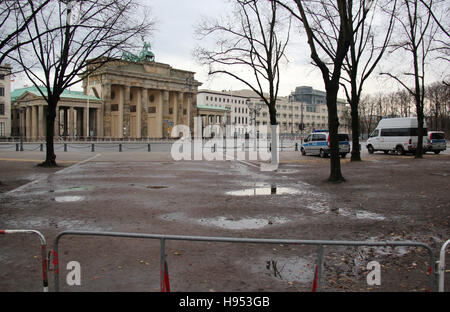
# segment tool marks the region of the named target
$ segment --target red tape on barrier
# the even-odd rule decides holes
[[[163,280],[163,285],[162,292],[170,292],[170,287],[169,274],[167,266],[167,262],[164,263]]]
[[[58,255],[53,249],[53,265],[56,266],[56,272],[54,273],[59,274],[59,266]]]
[[[313,284],[312,292],[316,292],[318,284],[318,266],[316,266],[314,277]]]

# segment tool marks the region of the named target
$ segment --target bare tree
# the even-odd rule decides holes
[[[433,130],[437,130],[444,131],[448,133],[450,132],[449,126],[447,122],[449,118],[450,106],[450,87],[440,82],[436,82],[427,86],[426,91],[426,97],[429,103],[429,109],[431,128]]]
[[[294,0],[296,7],[296,11],[280,1],[278,2],[291,12],[302,24],[307,36],[307,40],[311,53],[311,57],[315,66],[320,69],[325,86],[326,92],[326,100],[328,111],[328,123],[330,134],[330,175],[328,181],[335,182],[345,181],[341,171],[341,167],[339,155],[339,140],[338,136],[339,122],[337,111],[337,95],[339,90],[342,67],[350,46],[352,38],[352,20],[353,0],[338,0],[334,1],[316,0],[312,1]],[[334,36],[329,36],[327,32],[334,32]]]
[[[197,33],[202,41],[213,36],[215,43],[214,48],[198,47],[194,53],[201,64],[209,66],[209,75],[227,75],[243,83],[256,93],[268,107],[272,129],[277,125],[276,112],[276,103],[278,95],[280,80],[280,63],[285,56],[285,50],[289,41],[290,25],[290,16],[286,20],[279,11],[277,2],[268,0],[234,0],[235,8],[233,15],[221,20],[206,20],[197,27]],[[243,69],[251,72],[252,80],[247,79],[240,74]],[[272,162],[277,143],[273,142]]]
[[[16,50],[21,46],[28,44],[30,40],[22,40],[21,35],[27,28],[34,18],[51,0],[42,0],[38,1],[34,0],[0,0],[0,65],[7,56],[7,55]],[[37,38],[29,38],[31,41]],[[21,38],[21,41],[16,39]]]
[[[352,21],[351,26],[352,36],[349,51],[344,63],[344,69],[348,76],[343,78],[344,82],[340,84],[344,87],[346,96],[351,108],[352,136],[352,142],[351,161],[361,161],[359,121],[358,107],[363,89],[364,84],[373,72],[382,58],[387,48],[392,32],[394,24],[394,16],[397,1],[358,0],[354,9],[355,13],[349,12]],[[381,29],[374,29],[374,18],[379,18],[386,19],[385,28]],[[381,42],[377,42],[376,38],[381,36]]]
[[[125,48],[130,48],[133,40],[147,34],[152,26],[152,22],[143,10],[138,10],[139,6],[135,0],[87,0],[83,1],[51,1],[45,8],[34,15],[31,22],[26,25],[25,30],[27,45],[20,46],[15,54],[7,56],[23,69],[27,77],[37,88],[47,103],[46,146],[46,158],[42,166],[57,166],[53,143],[56,108],[64,90],[77,83],[82,79],[82,74],[87,74],[89,70],[94,70],[120,53]]]
[[[415,157],[422,158],[423,154],[424,116],[425,83],[427,68],[427,59],[434,50],[435,37],[439,28],[431,13],[434,6],[434,0],[429,0],[427,7],[419,0],[401,0],[400,10],[395,15],[396,19],[400,26],[400,30],[396,35],[396,42],[393,44],[394,50],[400,50],[405,51],[411,56],[412,70],[402,74],[387,72],[380,73],[394,79],[406,89],[414,98],[418,123],[418,144]],[[408,86],[407,79],[411,77],[413,81],[413,87]]]
[[[361,132],[363,136],[369,136],[375,128],[379,120],[379,117],[377,113],[377,99],[373,96],[368,95],[362,97],[360,101],[360,105],[358,106],[359,114],[360,126]]]

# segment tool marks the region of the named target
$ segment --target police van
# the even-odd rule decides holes
[[[315,132],[308,135],[303,142],[301,147],[301,151],[302,155],[318,155],[322,158],[329,156],[330,152],[330,136],[328,130],[316,130]],[[342,158],[345,158],[350,151],[349,134],[338,134],[339,138],[339,153]]]
[[[388,118],[380,120],[380,121],[376,128],[369,137],[366,146],[370,154],[372,154],[376,151],[382,151],[386,154],[392,151],[398,155],[403,155],[407,152],[415,153],[418,142],[418,121],[416,117],[407,117],[403,118]],[[423,131],[423,150],[426,151],[428,146],[427,139],[427,127],[424,120]]]
[[[446,144],[445,133],[440,131],[431,131],[429,132],[428,133],[427,140],[428,146],[427,151],[431,151],[435,153],[435,154],[439,154],[441,151],[445,151],[446,149]]]

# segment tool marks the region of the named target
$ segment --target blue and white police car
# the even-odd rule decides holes
[[[322,158],[328,157],[330,153],[330,136],[328,130],[317,130],[313,133],[310,133],[305,139],[301,147],[301,151],[302,155],[318,155]],[[338,134],[339,138],[339,153],[343,159],[350,151],[349,134]]]
[[[441,151],[445,151],[446,149],[446,144],[445,133],[441,131],[430,131],[428,132],[427,143],[428,141],[427,151],[431,151],[435,153],[435,154],[439,154]]]

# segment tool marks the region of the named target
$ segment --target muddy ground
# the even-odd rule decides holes
[[[49,251],[57,233],[66,230],[132,232],[158,234],[281,239],[379,241],[389,240],[422,242],[430,245],[437,255],[439,247],[450,237],[450,154],[427,154],[423,160],[415,160],[412,156],[364,155],[364,162],[352,163],[347,159],[342,161],[343,174],[348,181],[338,184],[327,183],[329,160],[290,152],[281,152],[281,164],[278,172],[261,172],[255,163],[231,162],[174,162],[165,153],[131,153],[73,154],[72,160],[66,153],[61,169],[44,169],[35,167],[40,154],[21,156],[12,153],[0,155],[0,212],[0,229],[33,229],[41,231],[48,239]],[[166,253],[172,291],[311,291],[317,254],[317,247],[289,244],[261,245],[179,241],[166,241]],[[66,236],[60,242],[60,283],[62,291],[159,291],[159,241],[140,239]],[[398,247],[325,247],[322,285],[322,291],[428,291],[430,261],[424,248]],[[1,235],[0,240],[0,291],[41,291],[40,249],[37,237],[22,235]],[[66,264],[77,260],[81,266],[81,286],[68,286],[66,282]],[[367,284],[367,263],[377,260],[381,266],[381,286]],[[53,272],[50,272],[50,290],[53,291]],[[445,288],[450,289],[449,276]]]

